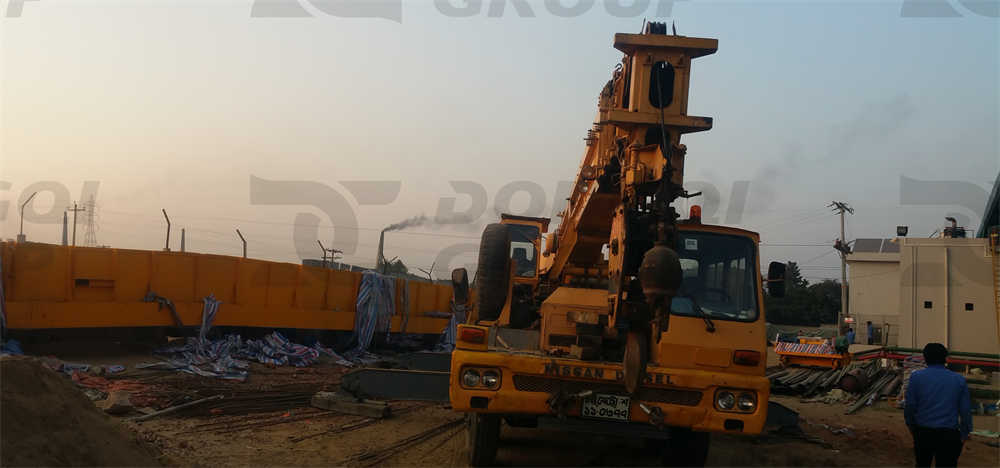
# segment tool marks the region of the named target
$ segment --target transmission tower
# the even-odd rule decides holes
[[[89,247],[97,247],[96,232],[98,228],[97,223],[96,202],[93,196],[85,203],[86,228],[83,245]]]

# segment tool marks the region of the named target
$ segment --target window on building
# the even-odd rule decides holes
[[[965,310],[968,311],[972,311],[974,310],[974,306],[973,303],[965,303]]]
[[[933,307],[932,302],[933,301],[924,301],[924,308],[926,309],[930,309]]]

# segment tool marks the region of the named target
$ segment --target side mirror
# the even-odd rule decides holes
[[[785,294],[785,289],[786,285],[785,281],[786,267],[786,263],[776,262],[771,262],[769,265],[767,277],[767,290],[769,295],[776,298],[782,298]]]
[[[469,292],[470,288],[467,271],[465,268],[457,268],[452,271],[451,279],[452,283],[454,303],[461,305],[468,303],[469,299]]]

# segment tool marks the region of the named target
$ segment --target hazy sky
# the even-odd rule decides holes
[[[714,117],[715,129],[688,137],[687,179],[695,190],[713,186],[722,200],[716,216],[723,223],[735,182],[750,181],[739,226],[762,232],[762,260],[799,260],[809,280],[840,275],[831,247],[840,224],[825,206],[833,199],[849,202],[857,211],[848,221],[848,238],[892,236],[896,225],[909,225],[911,235],[925,236],[943,225],[945,213],[954,213],[976,228],[987,193],[1000,170],[1000,22],[987,6],[940,0],[956,17],[908,17],[901,14],[904,0],[831,3],[678,1],[659,19],[655,0],[642,15],[624,18],[609,15],[601,0],[579,17],[554,16],[542,2],[527,2],[535,17],[521,17],[509,1],[501,17],[489,17],[489,1],[472,17],[449,17],[430,1],[402,0],[400,20],[338,17],[320,2],[288,0],[311,18],[250,17],[253,1],[33,1],[0,4],[0,235],[12,239],[19,228],[18,206],[32,184],[51,180],[67,190],[66,201],[43,189],[29,210],[61,216],[62,205],[80,199],[86,181],[98,181],[98,243],[127,248],[163,248],[165,227],[160,208],[168,210],[173,223],[172,248],[178,248],[179,227],[187,228],[187,249],[239,256],[238,228],[247,236],[250,256],[298,263],[293,224],[301,212],[320,220],[320,240],[353,250],[347,261],[372,265],[379,228],[419,213],[434,217],[443,199],[454,198],[455,211],[467,210],[472,199],[456,193],[450,181],[474,181],[489,198],[486,210],[473,225],[422,228],[386,234],[386,256],[398,256],[410,266],[427,268],[446,249],[463,252],[448,267],[471,263],[481,226],[496,219],[494,207],[506,184],[541,187],[546,213],[552,213],[559,182],[574,178],[600,90],[621,56],[611,45],[614,32],[639,32],[643,17],[676,22],[678,34],[719,38],[719,53],[694,61],[689,114]],[[357,229],[357,244],[335,230],[324,209],[300,203],[282,206],[251,202],[251,177],[272,181],[314,181],[341,195]],[[900,197],[903,177],[921,181],[949,181],[939,206]],[[59,243],[62,223],[32,222],[30,216],[24,227],[29,240]],[[354,181],[398,181],[399,192],[387,203]],[[515,212],[531,208],[527,191],[512,197],[510,207]],[[76,240],[82,244],[82,217]]]

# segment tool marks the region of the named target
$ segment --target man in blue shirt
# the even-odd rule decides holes
[[[870,320],[867,323],[867,344],[870,345],[874,344],[874,329],[873,324]]]
[[[937,467],[954,467],[972,428],[970,394],[964,377],[945,368],[947,348],[939,343],[929,343],[922,349],[927,368],[912,373],[906,390],[904,415],[905,421],[914,439],[914,449],[917,467],[929,467],[934,459]]]
[[[846,336],[848,344],[853,344],[854,342],[855,336],[855,332],[853,328],[849,328],[847,333]]]

